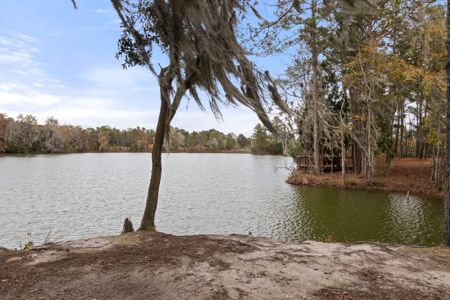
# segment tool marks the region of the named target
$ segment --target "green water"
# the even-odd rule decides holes
[[[354,242],[359,241],[378,241],[390,243],[426,245],[440,244],[443,206],[441,200],[424,199],[414,196],[409,196],[405,194],[317,188],[309,187],[300,187],[295,190],[296,201],[292,203],[292,216],[283,225],[292,240],[312,239],[326,241]]]

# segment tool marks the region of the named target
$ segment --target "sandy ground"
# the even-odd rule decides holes
[[[160,233],[131,233],[115,237],[100,237],[91,239],[40,246],[27,251],[11,251],[0,248],[0,299],[450,299],[450,249],[438,247],[432,248],[397,247],[370,243],[352,244],[324,243],[309,241],[298,244],[280,242],[263,238],[243,236],[173,236]]]
[[[438,190],[435,185],[431,180],[432,161],[429,159],[425,160],[421,160],[413,158],[402,158],[400,159],[394,159],[388,175],[384,167],[380,167],[375,174],[373,181],[373,186],[368,186],[365,180],[362,176],[357,176],[352,173],[347,174],[346,179],[346,184],[344,188],[351,189],[375,190],[391,192],[401,192],[405,193],[409,192],[416,195],[431,198],[443,198],[443,192]],[[288,178],[287,182],[296,185],[305,185],[323,187],[335,187],[342,188],[341,172],[329,173],[325,173],[319,176],[304,172],[296,171]]]

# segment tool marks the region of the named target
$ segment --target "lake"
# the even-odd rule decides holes
[[[284,240],[300,241],[308,239],[343,242],[364,241],[377,241],[403,244],[432,245],[440,243],[443,206],[442,201],[397,194],[290,186],[285,181],[290,171],[285,167],[293,166],[290,158],[278,156],[259,156],[247,154],[204,154],[174,153],[163,155],[163,175],[156,223],[159,231],[175,234],[249,234],[272,237]],[[53,242],[102,235],[120,234],[124,218],[129,216],[137,228],[144,208],[151,167],[151,156],[147,153],[107,153],[22,156],[0,156],[0,247],[17,248],[31,238],[37,245],[47,239]]]

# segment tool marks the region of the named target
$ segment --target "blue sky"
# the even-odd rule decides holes
[[[36,115],[41,123],[48,117],[53,116],[63,123],[78,125],[85,127],[107,125],[125,129],[131,127],[142,126],[149,128],[155,128],[159,107],[159,91],[155,78],[148,70],[141,68],[122,70],[121,62],[115,59],[117,40],[120,34],[119,22],[108,0],[77,0],[79,10],[74,10],[69,0],[2,0],[0,15],[0,111],[14,118],[19,113]],[[211,112],[201,112],[193,103],[189,103],[185,100],[171,125],[189,130],[201,130],[215,128],[225,132],[243,133],[249,135],[258,121],[254,113],[245,108],[223,108],[224,121],[217,121]],[[272,73],[279,73],[288,61],[280,57],[257,59],[257,64],[264,68],[271,68]]]

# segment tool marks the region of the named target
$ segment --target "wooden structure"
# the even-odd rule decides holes
[[[337,156],[332,158],[328,157],[322,157],[320,167],[323,172],[334,172],[342,170],[341,161],[341,156]],[[314,158],[311,156],[298,156],[296,160],[297,165],[298,169],[307,170],[314,170]],[[346,157],[345,160],[346,170],[353,170],[353,157]]]

